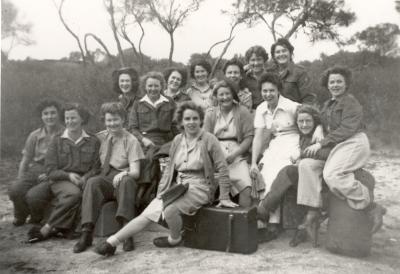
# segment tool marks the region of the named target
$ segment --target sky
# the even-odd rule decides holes
[[[76,41],[65,29],[58,18],[57,10],[52,0],[10,0],[19,9],[19,21],[32,23],[32,38],[36,43],[30,47],[20,46],[13,48],[9,55],[9,59],[24,59],[28,57],[35,59],[58,59],[68,56],[70,52],[79,50]],[[182,27],[177,29],[175,33],[175,45],[174,60],[180,62],[187,63],[192,53],[207,52],[211,45],[218,41],[225,39],[228,35],[231,20],[228,16],[221,13],[221,9],[229,9],[232,0],[205,0],[198,11],[189,16]],[[83,41],[84,34],[90,32],[95,34],[103,40],[113,55],[117,52],[109,22],[109,17],[105,10],[102,0],[66,0],[64,7],[64,17],[69,25]],[[346,0],[346,8],[356,13],[357,19],[350,27],[339,29],[344,38],[348,38],[367,27],[386,22],[400,24],[400,14],[396,12],[394,6],[395,0]],[[267,28],[261,23],[251,28],[241,24],[234,32],[235,37],[224,58],[230,58],[236,53],[243,54],[250,47],[254,45],[263,45],[268,52],[273,40]],[[168,34],[158,25],[154,23],[145,25],[146,34],[142,48],[145,54],[157,59],[168,58],[170,44]],[[306,36],[300,35],[296,37],[292,36],[290,40],[295,47],[294,57],[296,61],[311,60],[318,59],[321,53],[329,55],[339,50],[335,43],[330,41],[311,44]],[[137,29],[131,29],[129,34],[136,42],[140,34]],[[224,46],[219,46],[212,52],[212,56],[218,56]],[[94,50],[99,47],[95,42],[91,41],[89,45],[90,50]],[[121,40],[123,48],[129,48],[129,44]],[[7,48],[7,41],[2,41],[2,47]]]

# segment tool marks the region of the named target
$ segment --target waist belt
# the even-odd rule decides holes
[[[219,141],[233,141],[237,142],[238,141],[237,138],[218,138]]]

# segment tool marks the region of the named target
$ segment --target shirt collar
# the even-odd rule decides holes
[[[209,84],[207,83],[208,84],[203,87],[201,87],[197,86],[195,82],[193,82],[191,86],[191,88],[196,90],[200,92],[200,93],[204,93],[210,90],[211,88]]]
[[[153,107],[157,107],[160,104],[164,102],[169,102],[169,100],[161,94],[160,93],[160,98],[155,102],[153,103],[150,99],[147,94],[139,101],[142,102],[146,102],[153,106]]]
[[[85,132],[86,131],[82,129],[82,133],[80,137],[75,141],[69,137],[68,132],[68,131],[66,128],[61,136],[61,138],[64,138],[70,140],[74,143],[77,144],[82,140],[85,138],[90,138],[90,136]]]

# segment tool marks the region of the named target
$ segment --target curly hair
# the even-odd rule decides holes
[[[36,107],[36,112],[39,117],[43,116],[42,115],[43,110],[48,107],[55,107],[59,116],[61,121],[63,120],[62,116],[62,112],[63,110],[61,105],[58,101],[50,99],[45,99],[41,101],[40,101],[38,105]]]
[[[130,76],[131,80],[131,91],[132,93],[136,93],[138,89],[139,85],[139,75],[137,71],[134,68],[130,67],[125,67],[116,70],[112,72],[113,85],[113,89],[116,93],[121,94],[123,93],[120,88],[119,85],[119,78],[121,74],[126,74]]]
[[[275,49],[277,45],[281,46],[285,48],[289,51],[291,59],[294,51],[294,48],[292,44],[290,43],[288,39],[284,38],[279,38],[273,45],[272,43],[271,49],[271,53],[272,59],[276,60],[275,59]]]
[[[295,114],[295,121],[298,128],[297,121],[299,115],[304,113],[308,114],[312,117],[314,122],[314,126],[313,131],[317,126],[322,124],[321,119],[321,115],[318,109],[315,107],[311,105],[305,104],[299,106]]]
[[[184,101],[178,105],[174,115],[174,120],[179,126],[180,124],[180,129],[183,130],[182,123],[183,119],[183,115],[186,110],[191,110],[197,112],[199,115],[201,123],[201,127],[203,126],[204,118],[205,114],[203,108],[200,106],[191,101]]]
[[[212,93],[214,97],[217,97],[218,90],[223,87],[228,88],[231,92],[232,96],[235,101],[240,102],[239,98],[237,94],[238,91],[237,90],[238,88],[236,84],[235,84],[230,80],[226,78],[224,79],[219,81],[215,83],[213,89]]]
[[[104,123],[105,116],[107,112],[108,113],[114,115],[119,115],[125,122],[127,114],[125,109],[123,105],[119,102],[106,102],[101,105],[101,119]]]
[[[145,94],[147,93],[145,88],[147,80],[150,78],[155,79],[159,81],[161,86],[161,91],[165,90],[166,84],[164,77],[165,76],[161,73],[156,71],[150,71],[140,78],[140,89],[144,95]]]
[[[246,61],[249,62],[250,59],[253,54],[254,54],[257,56],[261,56],[264,60],[264,62],[268,61],[268,54],[265,49],[264,47],[257,45],[251,47],[246,51],[245,56]]]
[[[208,74],[208,76],[211,72],[212,68],[210,64],[210,63],[205,60],[195,60],[190,66],[190,74],[191,78],[195,79],[194,74],[195,68],[196,66],[200,66],[206,70]]]
[[[223,73],[226,74],[226,71],[229,66],[237,66],[239,68],[241,76],[242,75],[244,75],[244,67],[242,63],[239,59],[235,58],[228,60],[224,65],[223,69]]]
[[[163,72],[164,78],[166,83],[168,83],[168,80],[170,76],[173,72],[178,72],[181,76],[181,83],[179,87],[180,88],[185,87],[187,83],[187,81],[188,75],[186,70],[182,68],[174,67],[170,67],[172,68],[168,68]]]
[[[82,125],[86,125],[88,122],[91,116],[89,111],[79,103],[67,103],[65,107],[63,113],[65,117],[65,112],[73,110],[76,110],[81,118],[82,120]]]
[[[281,92],[282,88],[282,83],[279,77],[276,73],[267,72],[267,73],[262,74],[258,82],[258,88],[261,93],[261,88],[263,84],[267,82],[272,84],[276,86],[279,92]]]
[[[329,76],[332,74],[338,74],[344,77],[345,82],[346,86],[346,90],[347,90],[351,83],[352,79],[352,74],[351,70],[345,67],[341,66],[333,66],[335,67],[331,67],[324,71],[321,78],[321,85],[326,88],[328,87]]]

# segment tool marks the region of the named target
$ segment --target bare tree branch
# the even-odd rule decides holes
[[[111,27],[113,34],[117,47],[120,65],[123,67],[125,67],[126,66],[125,61],[125,57],[122,49],[121,44],[118,37],[116,24],[115,19],[115,12],[113,0],[104,0],[104,4],[108,13],[109,13],[110,17],[110,21]],[[108,5],[107,3],[108,1]]]
[[[106,53],[110,61],[112,61],[114,58],[111,54],[107,47],[104,43],[99,37],[92,33],[86,33],[84,37],[84,44],[87,55],[91,58],[89,58],[93,65],[94,63],[94,61],[89,50],[88,51],[88,46],[87,42],[88,38],[92,38],[99,44],[100,44]]]

